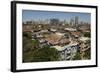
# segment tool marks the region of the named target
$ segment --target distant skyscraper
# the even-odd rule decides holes
[[[70,25],[73,26],[74,24],[74,19],[72,17],[70,20]]]
[[[76,27],[79,23],[79,17],[77,16],[75,16],[75,25]]]

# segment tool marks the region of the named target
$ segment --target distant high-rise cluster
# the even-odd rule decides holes
[[[80,25],[86,25],[91,24],[82,20],[80,20],[79,16],[76,16],[71,18],[70,19],[69,21],[65,19],[63,20],[57,19],[59,18],[54,18],[42,20],[43,19],[35,20],[34,20],[23,22],[23,24],[47,24],[59,26],[60,25],[64,25],[68,24],[70,26],[78,27]]]
[[[76,28],[79,23],[79,18],[80,17],[76,16],[75,17],[70,19],[70,25],[72,26],[76,26]]]

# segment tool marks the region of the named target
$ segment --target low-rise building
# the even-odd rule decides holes
[[[77,29],[73,28],[65,28],[64,30],[72,32],[70,31],[77,31]]]
[[[60,60],[72,60],[76,54],[78,49],[79,49],[79,45],[76,43],[74,44],[70,44],[62,47],[60,46],[51,46],[57,49],[60,55]]]
[[[88,50],[90,51],[91,47],[90,42],[90,38],[86,37],[81,37],[79,38],[80,42],[80,49],[81,59],[86,59],[85,55]]]

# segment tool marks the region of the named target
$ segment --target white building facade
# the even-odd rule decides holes
[[[58,51],[60,55],[60,59],[61,61],[64,60],[72,60],[75,56],[79,48],[79,45],[77,44],[71,44],[63,47],[55,46],[53,47],[56,48]]]

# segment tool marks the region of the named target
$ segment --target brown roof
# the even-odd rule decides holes
[[[79,37],[81,33],[79,32],[72,32],[70,33],[76,37]]]
[[[62,36],[55,34],[51,34],[47,39],[46,37],[46,41],[47,41],[52,44],[57,45],[55,44],[60,44],[69,43],[70,42],[69,39],[62,39],[63,36]]]
[[[47,41],[52,44],[56,44],[59,43],[59,39],[60,40],[62,36],[60,36],[56,34],[50,34],[48,38],[46,38]]]

